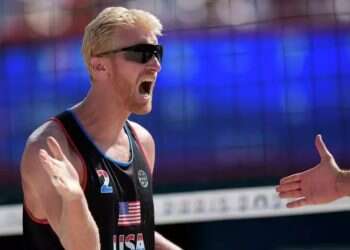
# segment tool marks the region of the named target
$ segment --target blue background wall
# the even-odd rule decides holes
[[[290,33],[277,28],[267,28],[262,25],[257,31],[238,32],[230,28],[197,29],[165,33],[161,40],[165,47],[165,56],[155,93],[153,112],[147,116],[130,118],[138,121],[151,131],[157,143],[157,156],[155,182],[156,192],[173,191],[228,186],[252,186],[260,184],[275,184],[280,177],[313,166],[319,159],[313,144],[314,136],[321,132],[341,166],[348,166],[350,159],[347,153],[350,147],[349,126],[350,102],[348,97],[350,74],[350,37],[348,29],[322,28],[312,29],[306,28]],[[0,66],[0,115],[3,120],[0,126],[0,167],[5,174],[0,176],[0,186],[17,185],[18,181],[19,160],[27,137],[33,129],[50,117],[82,99],[89,88],[89,82],[80,53],[80,38],[72,38],[59,41],[38,42],[34,44],[2,46],[1,51]],[[13,196],[2,202],[19,202],[20,196]]]
[[[267,18],[277,18],[273,21],[254,22],[246,25],[185,25],[179,21],[181,17],[179,9],[167,9],[162,11],[177,18],[160,40],[165,46],[165,56],[155,93],[153,112],[147,116],[130,118],[138,121],[151,131],[157,143],[157,157],[154,183],[156,192],[165,192],[267,185],[275,185],[280,177],[311,167],[319,161],[313,142],[315,135],[320,132],[341,166],[347,169],[350,165],[349,150],[350,102],[348,96],[350,88],[350,34],[348,25],[341,25],[337,18],[348,17],[347,9],[338,7],[347,1],[316,0],[274,1],[247,0],[254,8],[258,21],[266,3],[275,11]],[[59,37],[43,38],[20,23],[17,29],[1,30],[0,42],[0,205],[21,202],[19,171],[20,159],[26,139],[35,128],[47,119],[82,99],[89,88],[88,79],[80,53],[81,31]],[[156,229],[186,249],[288,250],[327,250],[349,249],[350,242],[348,236],[349,214],[345,212],[328,214],[272,218],[246,219],[161,226]],[[3,1],[0,5],[0,26],[5,23],[2,18],[20,16],[11,4],[20,5],[17,1]],[[94,5],[82,0],[80,14],[88,21],[87,17],[103,7],[102,0]],[[0,249],[20,249],[21,236],[0,238]],[[1,42],[2,34],[14,34],[13,42]],[[303,22],[293,22],[293,17],[300,14],[307,16]],[[314,6],[326,6],[320,13],[315,12]],[[21,40],[28,30],[33,39]],[[238,7],[233,14],[238,15],[244,12]],[[162,1],[170,4],[182,1]],[[227,1],[231,4],[245,1]],[[212,3],[225,1],[207,1]],[[153,1],[155,6],[160,1]]]

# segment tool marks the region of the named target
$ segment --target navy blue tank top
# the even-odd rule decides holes
[[[131,159],[126,163],[116,161],[105,156],[91,140],[71,111],[65,111],[53,119],[61,126],[72,148],[76,150],[83,163],[84,167],[83,187],[90,211],[98,227],[99,231],[102,250],[154,250],[154,211],[152,193],[152,178],[143,153],[143,149],[131,127],[128,122],[124,125],[124,129],[129,138],[131,155]],[[40,221],[33,218],[28,210],[24,208],[23,213],[23,227],[25,246],[27,250],[62,250],[63,248],[57,236],[46,221]]]

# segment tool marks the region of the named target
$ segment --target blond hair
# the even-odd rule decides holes
[[[119,41],[114,41],[112,38],[117,28],[140,27],[152,32],[158,36],[162,34],[162,25],[157,17],[150,13],[139,9],[129,9],[122,7],[108,7],[99,13],[86,27],[84,33],[82,45],[82,52],[86,66],[90,73],[90,60],[93,55],[97,54],[103,50],[110,49],[114,49],[115,45]]]

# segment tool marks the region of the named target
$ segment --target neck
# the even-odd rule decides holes
[[[108,98],[108,93],[101,94],[92,87],[84,100],[72,108],[84,128],[98,145],[103,149],[121,141],[125,135],[122,127],[130,114],[122,105],[118,105],[112,98]]]

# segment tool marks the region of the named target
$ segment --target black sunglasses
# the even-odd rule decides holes
[[[161,45],[147,44],[138,44],[129,47],[118,49],[111,50],[99,53],[95,55],[97,57],[101,57],[109,54],[121,52],[126,52],[125,57],[127,60],[143,64],[147,63],[154,55],[158,60],[161,63],[163,55],[163,48]]]

